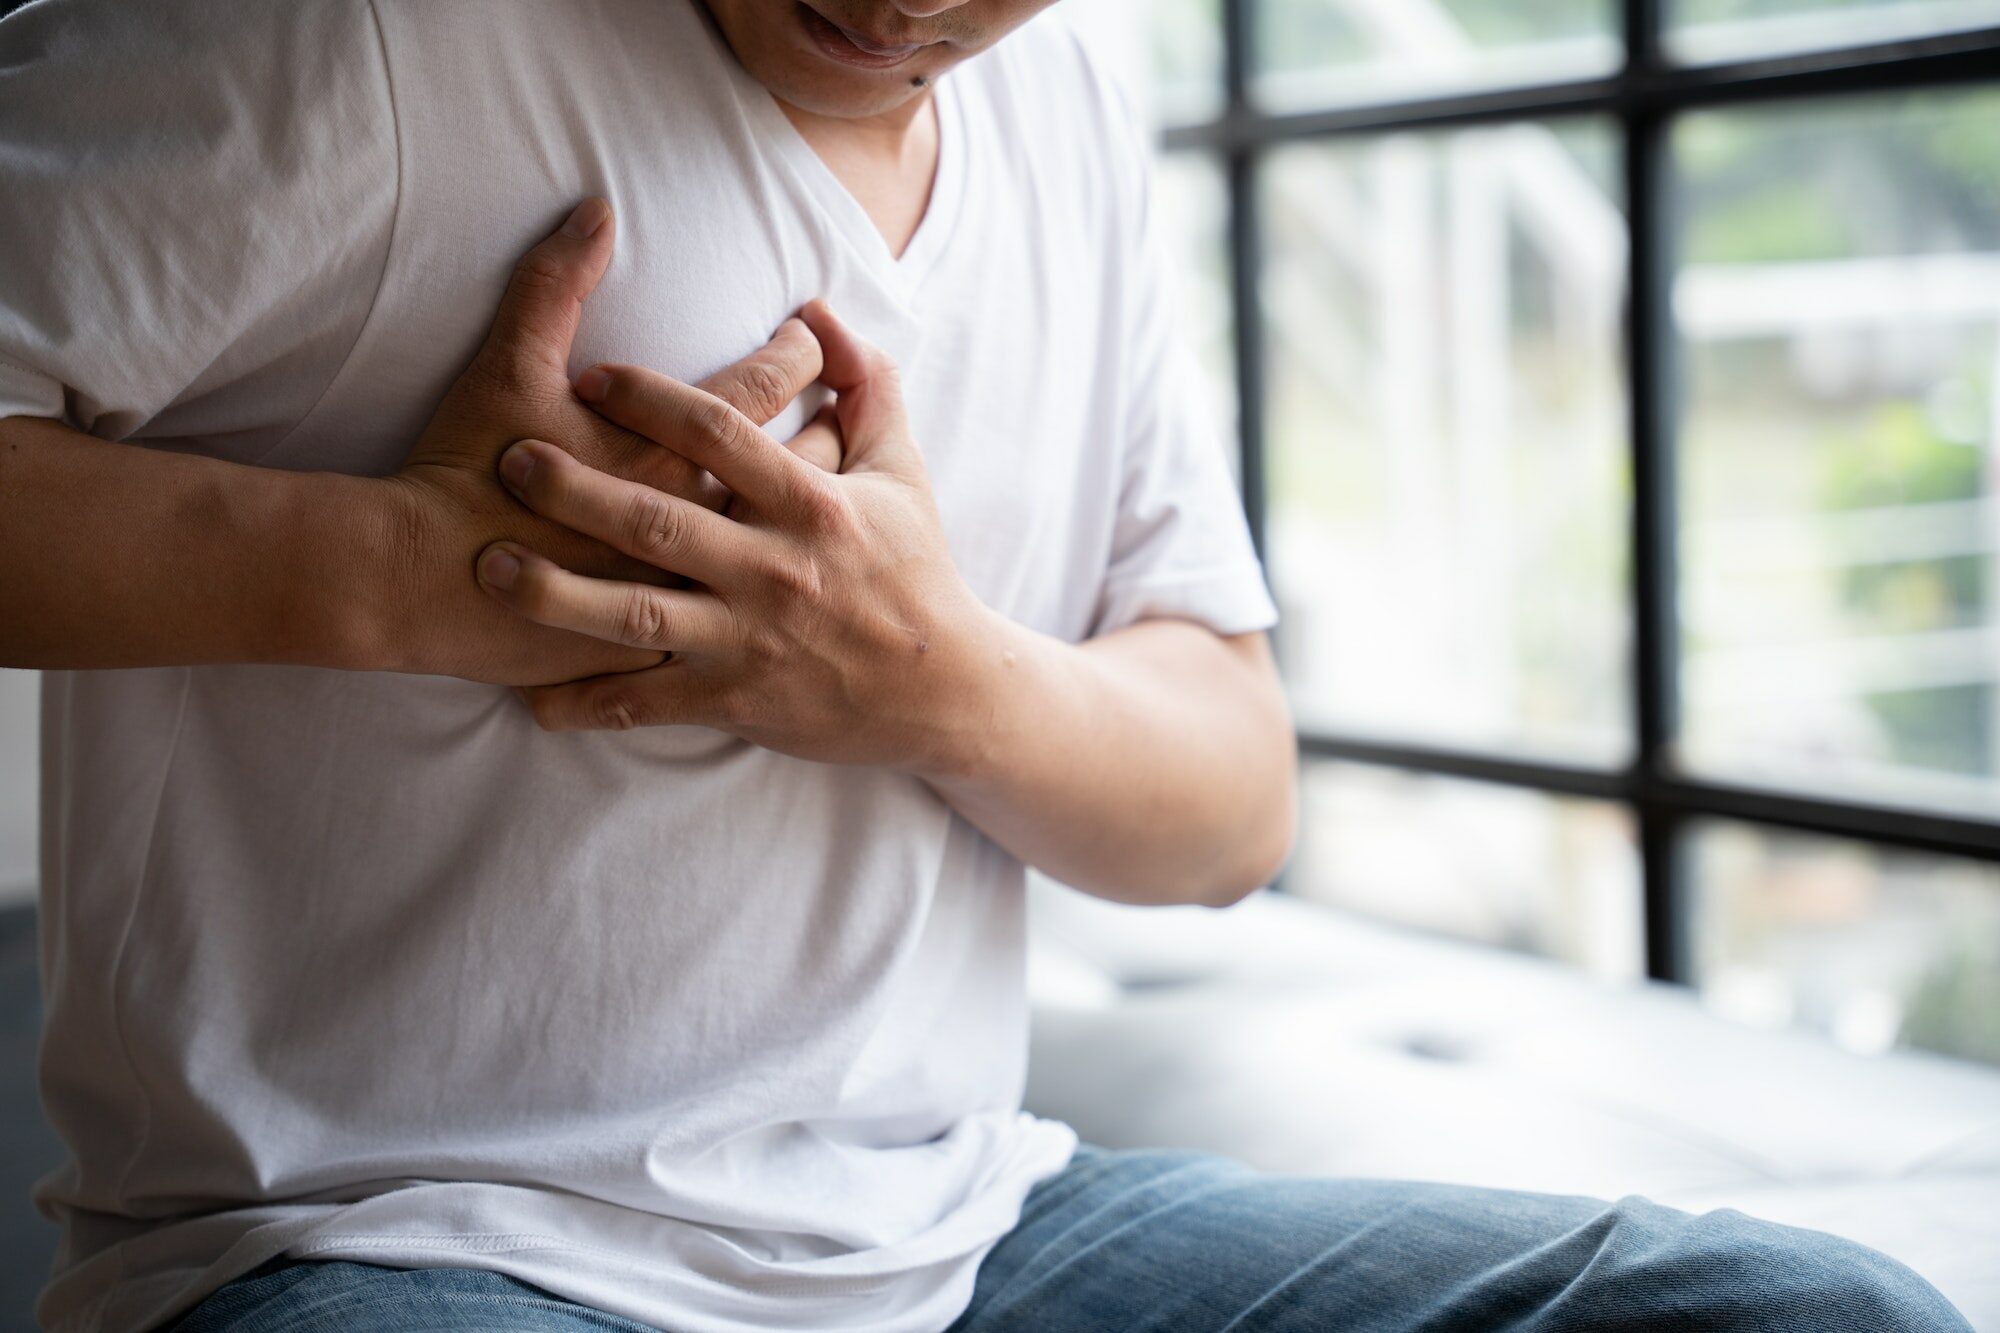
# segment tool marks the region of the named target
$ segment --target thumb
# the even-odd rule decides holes
[[[611,261],[615,228],[609,203],[595,196],[580,203],[560,228],[525,254],[515,267],[479,358],[506,382],[527,383],[552,377],[566,384],[568,358],[586,298],[594,291]]]
[[[888,355],[851,332],[823,300],[814,300],[798,315],[819,341],[823,358],[822,381],[837,393],[835,408],[844,442],[843,472],[892,469],[915,462],[920,467],[922,458],[912,439],[897,367]]]

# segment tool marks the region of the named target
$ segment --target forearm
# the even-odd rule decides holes
[[[0,642],[0,666],[75,669],[233,663],[365,666],[382,651],[373,638],[367,570],[386,567],[396,528],[389,515],[387,487],[379,480],[258,468],[97,440],[51,421],[16,416],[0,421]]]
[[[955,704],[959,721],[947,753],[924,774],[952,806],[1006,849],[1056,878],[1098,896],[1126,902],[1228,904],[1270,880],[1289,852],[1294,826],[1295,750],[1290,720],[1263,635],[1224,639],[1188,622],[1152,621],[1075,647],[992,617],[975,637],[968,683]]]

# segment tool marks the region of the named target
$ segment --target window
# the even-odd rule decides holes
[[[1999,0],[1161,0],[1126,10],[1152,32],[1167,208],[1180,214],[1192,332],[1235,414],[1245,501],[1285,615],[1277,646],[1302,729],[1305,831],[1287,888],[1414,925],[1557,957],[1606,976],[1646,975],[1696,986],[1710,1007],[1745,1021],[1806,1024],[1859,1051],[1909,1044],[2000,1063],[2000,131]]]
[[[1643,970],[1640,870],[1631,817],[1617,803],[1552,796],[1532,789],[1460,780],[1327,760],[1308,760],[1302,780],[1301,837],[1289,881],[1298,893],[1406,926],[1557,958],[1609,980],[1635,980]]]
[[[1700,63],[1929,36],[1942,32],[1969,30],[2000,24],[2000,0],[1668,0],[1670,15],[1666,36],[1668,48],[1680,61]]]
[[[1670,139],[1680,183],[1680,252],[1673,282],[1674,331],[1682,352],[1682,692],[1686,762],[1700,773],[2000,817],[2000,498],[1994,495],[1995,370],[2000,370],[2000,90],[1974,87],[1695,112],[1679,120]]]
[[[1260,164],[1260,301],[1264,338],[1267,549],[1286,628],[1279,645],[1302,725],[1315,730],[1417,737],[1436,744],[1510,748],[1613,764],[1630,757],[1628,705],[1618,685],[1627,653],[1625,397],[1618,352],[1627,249],[1612,125],[1597,118],[1427,131],[1386,131],[1278,146]]]
[[[1903,1044],[2000,1064],[2000,867],[1964,858],[1926,855],[1851,840],[1773,831],[1742,823],[1706,821],[1690,826],[1687,848],[1696,887],[1693,979],[1710,1009],[1755,1025],[1803,1024],[1860,1053],[1875,1053]]]
[[[1260,6],[1257,16],[1255,92],[1260,104],[1275,107],[1312,108],[1463,89],[1539,83],[1554,77],[1610,74],[1621,58],[1610,0],[1431,0],[1413,5],[1387,0],[1282,0]]]

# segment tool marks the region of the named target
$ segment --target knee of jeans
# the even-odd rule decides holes
[[[1729,1274],[1755,1306],[1754,1327],[1798,1333],[1971,1333],[1968,1324],[1933,1286],[1902,1263],[1864,1245],[1829,1234],[1758,1221],[1728,1209],[1695,1218],[1696,1224],[1715,1233],[1705,1246],[1710,1271]]]

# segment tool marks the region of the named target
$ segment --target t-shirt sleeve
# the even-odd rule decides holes
[[[358,336],[383,271],[398,185],[394,121],[374,18],[365,0],[144,0],[44,0],[0,20],[0,414],[55,418],[107,439],[188,435],[239,443],[238,453],[279,436],[313,405]]]
[[[1092,633],[1103,634],[1147,619],[1174,618],[1196,621],[1224,635],[1270,629],[1278,617],[1257,557],[1202,372],[1178,335],[1177,278],[1168,256],[1162,221],[1154,205],[1149,143],[1127,111],[1128,138],[1114,146],[1130,154],[1124,323],[1125,421],[1120,487],[1109,569],[1099,598]]]

